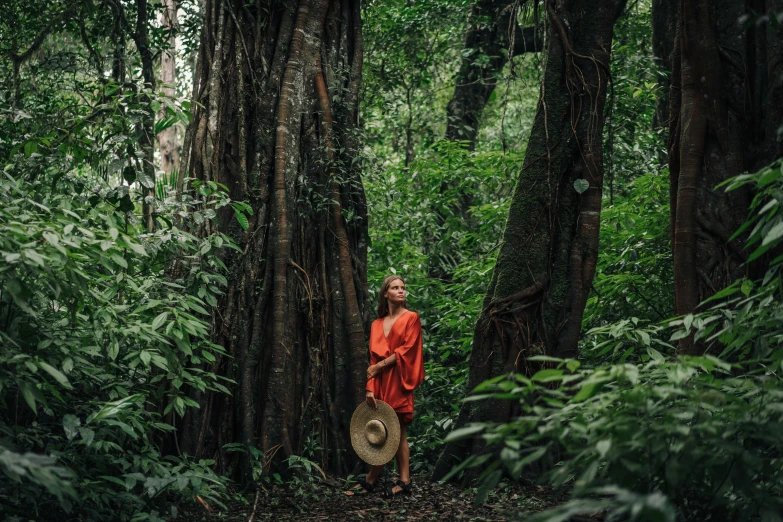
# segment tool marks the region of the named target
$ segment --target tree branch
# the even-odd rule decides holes
[[[64,11],[58,15],[36,36],[28,50],[23,53],[19,54],[9,52],[9,55],[12,61],[15,65],[24,63],[26,61],[38,50],[46,38],[58,24],[62,22],[71,16],[76,8],[79,6],[79,1],[72,4]]]

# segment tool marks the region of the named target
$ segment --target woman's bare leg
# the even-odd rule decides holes
[[[384,468],[384,465],[377,466],[372,466],[366,476],[365,480],[370,484],[375,485]],[[351,489],[343,492],[347,495],[351,496],[355,495],[358,491],[354,491],[360,488],[357,486]]]
[[[404,424],[400,415],[398,414],[400,418],[400,426],[401,430],[400,437],[400,443],[397,451],[396,456],[400,479],[404,483],[409,484],[411,480],[410,475],[410,453],[407,438],[407,425]],[[392,490],[395,494],[403,491],[400,487],[395,485]]]
[[[384,468],[384,465],[377,466],[371,466],[370,470],[366,476],[366,481],[371,484],[375,484],[376,483]]]

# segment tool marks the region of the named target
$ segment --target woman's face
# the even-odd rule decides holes
[[[396,279],[391,282],[385,295],[385,298],[392,304],[402,305],[404,303],[406,294],[405,290],[405,286],[404,282],[400,279]]]

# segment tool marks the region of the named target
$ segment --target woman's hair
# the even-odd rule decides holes
[[[401,280],[405,284],[404,280],[400,275],[392,274],[385,277],[381,286],[379,296],[379,303],[377,311],[379,319],[389,314],[389,309],[387,300],[385,296],[392,282],[396,280]],[[407,308],[407,302],[403,301],[403,307]]]

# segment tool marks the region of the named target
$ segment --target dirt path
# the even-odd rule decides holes
[[[344,495],[338,482],[330,480],[333,485],[306,483],[296,488],[288,487],[273,487],[259,493],[258,497],[232,503],[227,511],[206,513],[202,508],[199,517],[194,511],[187,520],[250,522],[271,521],[338,521],[342,522],[365,521],[436,521],[440,522],[461,521],[495,521],[518,520],[524,518],[524,514],[541,510],[551,504],[551,495],[541,488],[533,486],[506,486],[491,494],[484,505],[474,505],[475,490],[465,490],[452,485],[433,483],[422,477],[414,477],[412,495],[385,500],[377,493],[366,496],[349,497]],[[384,488],[394,483],[388,478],[380,484]]]

